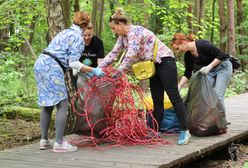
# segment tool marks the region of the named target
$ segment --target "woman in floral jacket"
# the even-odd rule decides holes
[[[158,50],[155,63],[156,73],[154,77],[150,78],[150,83],[151,93],[153,101],[154,106],[154,110],[153,114],[158,124],[158,128],[152,128],[156,130],[161,131],[159,127],[162,121],[164,113],[163,99],[164,97],[164,91],[166,91],[173,105],[175,111],[179,120],[182,131],[180,132],[178,142],[177,142],[180,146],[188,143],[190,138],[190,134],[187,128],[186,123],[186,113],[184,104],[182,100],[178,91],[177,82],[177,72],[175,59],[172,51],[162,42],[158,39]],[[156,38],[155,34],[149,30],[143,27],[130,24],[127,17],[124,13],[123,9],[119,8],[114,15],[110,18],[109,23],[111,28],[113,32],[119,36],[115,45],[111,52],[106,56],[99,66],[100,68],[106,67],[113,63],[114,61],[120,54],[123,49],[127,50],[127,51],[121,63],[118,68],[119,72],[122,73],[129,71],[132,65],[137,62],[144,60],[153,60],[153,50]]]

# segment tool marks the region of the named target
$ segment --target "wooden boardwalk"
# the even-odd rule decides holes
[[[154,148],[150,148],[143,146],[134,146],[122,148],[114,148],[101,151],[98,151],[91,148],[80,148],[78,152],[68,153],[54,153],[50,150],[40,151],[38,148],[38,143],[12,149],[6,150],[0,152],[0,167],[9,168],[67,168],[71,167],[74,168],[80,167],[95,168],[115,167],[120,168],[125,168],[129,167],[136,168],[165,167],[174,167],[184,162],[187,162],[195,158],[209,154],[212,150],[229,144],[234,141],[236,141],[245,137],[248,138],[248,93],[232,97],[226,99],[227,113],[227,120],[231,122],[229,126],[228,133],[223,135],[208,137],[193,137],[188,145],[184,146],[177,146],[176,143],[177,136],[166,136],[165,138],[169,139],[172,143],[171,145],[165,145]]]

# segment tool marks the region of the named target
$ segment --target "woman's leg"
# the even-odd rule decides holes
[[[158,124],[158,126],[157,128],[153,128],[154,130],[159,131],[160,125],[163,119],[164,113],[164,107],[163,103],[164,97],[164,90],[161,82],[160,81],[159,77],[156,72],[155,76],[150,79],[150,85],[151,93],[153,102],[154,112],[153,110],[153,115]]]
[[[172,103],[174,110],[176,114],[182,130],[187,130],[186,119],[186,110],[182,99],[180,95],[178,90],[177,77],[177,72],[176,63],[174,58],[167,57],[162,59],[162,63],[157,65],[158,66],[157,70],[158,69],[157,73],[161,81],[163,88],[166,92],[169,98]]]
[[[48,130],[51,118],[52,112],[54,107],[52,106],[48,107],[42,107],[42,110],[40,115],[40,119],[41,135],[41,139],[49,140],[48,139]]]
[[[228,86],[229,82],[231,78],[232,72],[232,66],[230,61],[223,61],[218,67],[209,73],[208,78],[211,81],[215,80],[213,81],[215,82],[211,82],[212,85],[215,91],[219,98],[224,109],[223,110],[225,113],[225,107],[224,100],[225,92]]]
[[[64,131],[66,124],[67,117],[68,105],[68,99],[65,99],[61,101],[56,105],[57,109],[55,121],[56,135],[56,141],[59,145],[60,144],[63,142]]]

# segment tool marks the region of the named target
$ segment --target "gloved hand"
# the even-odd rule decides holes
[[[72,69],[72,72],[73,76],[77,76],[79,72],[80,71],[78,71],[74,69]]]
[[[94,75],[95,74],[91,72],[87,72],[85,73],[88,77],[92,78]]]
[[[94,69],[90,72],[99,77],[105,76],[103,75],[106,73],[103,72],[101,68],[92,68]]]
[[[210,72],[213,67],[209,64],[210,65],[202,67],[199,71],[203,74],[206,75]]]

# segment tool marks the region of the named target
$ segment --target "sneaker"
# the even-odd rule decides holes
[[[53,148],[53,152],[72,152],[77,151],[77,147],[72,145],[68,142],[67,141],[63,141],[62,144],[58,144],[57,142],[54,143]]]
[[[188,130],[186,131],[180,131],[179,133],[179,137],[177,143],[179,145],[185,145],[189,143],[189,140],[191,136]]]
[[[40,150],[43,150],[52,148],[52,146],[53,146],[51,141],[45,139],[41,139],[40,142]]]

